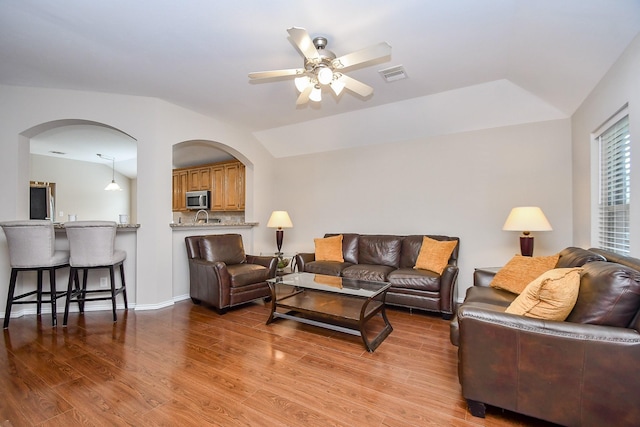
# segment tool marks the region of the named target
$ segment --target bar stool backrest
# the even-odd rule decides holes
[[[114,264],[115,242],[116,232],[117,226],[116,222],[104,221],[75,221],[65,223],[65,227],[70,247],[70,258],[69,262],[72,267],[88,267],[105,266]]]
[[[9,250],[10,263],[12,268],[34,268],[60,265],[68,263],[68,252],[61,251],[55,252],[55,234],[53,223],[49,220],[24,220],[20,221],[10,221],[0,223],[6,236]]]

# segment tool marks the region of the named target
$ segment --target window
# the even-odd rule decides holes
[[[631,167],[630,158],[629,116],[625,113],[623,117],[616,116],[614,124],[610,125],[601,133],[597,137],[600,161],[599,174],[598,232],[598,247],[624,255],[629,255],[630,193],[630,171]]]

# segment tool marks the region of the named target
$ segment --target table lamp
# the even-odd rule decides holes
[[[533,256],[534,238],[530,234],[531,231],[551,231],[552,227],[542,211],[539,207],[514,207],[511,211],[507,219],[504,224],[502,229],[506,231],[522,231],[520,238],[521,255],[525,256]]]
[[[272,228],[277,228],[276,233],[276,239],[278,254],[281,254],[281,250],[283,239],[283,228],[293,228],[292,222],[289,215],[286,211],[273,211],[271,215],[267,224],[267,227]]]

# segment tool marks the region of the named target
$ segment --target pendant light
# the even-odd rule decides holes
[[[106,156],[101,154],[97,154],[100,158],[113,161],[112,162],[112,181],[103,189],[106,191],[122,191],[121,187],[115,182],[115,157]]]

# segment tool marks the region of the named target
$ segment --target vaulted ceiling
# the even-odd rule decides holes
[[[569,117],[640,31],[640,0],[373,0],[308,2],[291,0],[258,1],[162,0],[131,1],[41,0],[0,1],[0,84],[84,90],[155,97],[247,128],[277,157],[498,126]],[[373,87],[373,95],[364,99],[347,91],[337,97],[325,91],[322,102],[296,106],[297,92],[291,78],[250,82],[248,72],[302,67],[304,61],[285,31],[293,26],[306,28],[312,37],[320,35],[328,38],[328,48],[339,56],[386,40],[393,47],[389,60],[355,68],[347,74]],[[409,78],[385,83],[378,70],[402,64]]]

